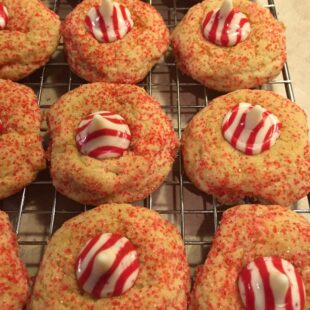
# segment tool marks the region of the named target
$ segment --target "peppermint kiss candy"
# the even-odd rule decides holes
[[[235,11],[233,7],[232,0],[224,0],[221,7],[219,9],[208,12],[203,20],[202,25],[202,31],[205,38],[209,41],[217,45],[222,46],[233,46],[246,39],[249,35],[251,29],[249,21],[247,17],[243,13]]]
[[[135,248],[128,239],[117,234],[106,233],[94,237],[87,242],[79,254],[76,266],[76,275],[78,283],[82,289],[96,298],[108,297],[121,295],[130,289],[134,284],[137,278],[139,271],[139,262]]]
[[[252,106],[250,103],[241,103],[236,106],[229,112],[225,115],[222,125],[222,132],[224,137],[232,146],[248,155],[258,154],[269,149],[276,141],[280,134],[280,130],[281,124],[276,116],[266,110],[259,105]]]
[[[122,5],[112,1],[113,0],[103,0],[101,6],[94,7],[89,10],[85,19],[86,26],[88,30],[98,41],[107,43],[109,42],[113,42],[122,38],[131,30],[134,24],[130,14],[129,10]]]
[[[79,151],[84,154],[98,159],[113,158],[120,157],[129,147],[131,138],[131,134],[128,126],[125,121],[120,115],[107,111],[99,111],[86,116],[81,122],[76,131],[76,140]]]
[[[1,3],[0,4],[0,30],[2,30],[6,28],[8,20],[8,12],[6,7]]]
[[[305,303],[305,289],[302,278],[292,264],[285,260],[278,257],[260,257],[250,263],[240,272],[238,282],[239,290],[242,301],[247,310],[302,310]]]

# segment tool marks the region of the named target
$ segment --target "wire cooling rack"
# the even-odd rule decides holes
[[[172,171],[163,185],[144,201],[136,203],[155,210],[178,226],[185,243],[189,264],[193,267],[204,262],[211,244],[212,238],[223,213],[226,207],[217,203],[214,198],[197,190],[186,177],[183,168],[181,154],[176,159]],[[21,255],[31,275],[35,275],[49,238],[66,220],[88,209],[88,207],[71,201],[55,191],[47,169],[38,176],[37,180],[17,194],[0,202],[0,208],[8,212],[14,228],[17,234],[21,250]],[[177,70],[172,52],[168,51],[164,58],[154,67],[152,71],[140,85],[146,89],[148,93],[160,101],[162,107],[171,118],[176,132],[179,137],[187,123],[199,110],[207,106],[209,101],[220,94],[208,90],[200,84],[183,75]],[[65,60],[62,41],[55,54],[47,65],[21,82],[31,87],[37,94],[40,107],[43,113],[63,94],[86,82],[71,73]],[[188,9],[198,1],[192,0],[148,0],[162,15],[170,31],[180,21]],[[281,77],[261,87],[265,89],[272,89],[286,96],[293,101],[295,100],[289,73],[288,66],[285,64]],[[74,7],[80,1],[68,0],[46,0],[42,1],[63,19]],[[269,0],[266,5],[276,18],[276,8],[273,0]],[[43,123],[41,132],[46,146],[48,141],[46,124]],[[309,213],[309,210],[301,210],[295,205],[296,212]]]

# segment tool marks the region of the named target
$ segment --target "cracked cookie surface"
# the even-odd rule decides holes
[[[0,80],[0,119],[1,123],[0,134],[0,200],[12,195],[20,190],[25,186],[31,183],[36,177],[38,172],[45,168],[45,156],[41,141],[40,131],[41,119],[42,119],[40,110],[38,106],[37,99],[33,91],[28,87],[6,80]]]
[[[282,205],[288,205],[305,196],[310,190],[310,148],[308,140],[308,131],[306,114],[300,107],[287,99],[271,91],[253,90],[239,90],[213,100],[208,107],[201,110],[189,123],[182,136],[182,148],[185,170],[187,175],[199,189],[215,196],[221,203],[234,204],[238,203],[246,196],[265,199],[270,202]],[[247,155],[239,151],[224,139],[222,132],[222,124],[224,116],[234,107],[242,102],[260,105],[279,118],[281,124],[280,135],[273,146],[268,150],[256,155]]]
[[[155,8],[148,4],[138,0],[122,0],[116,1],[129,9],[134,25],[129,33],[121,39],[111,43],[102,43],[96,40],[93,36],[87,29],[85,25],[85,20],[86,14],[91,8],[100,4],[100,0],[84,0],[67,16],[62,26],[62,34],[64,38],[65,49],[67,54],[67,59],[71,69],[74,72],[82,78],[90,82],[102,81],[103,82],[136,84],[143,79],[167,49],[169,44],[169,31],[162,18]]]
[[[75,308],[83,310],[90,309],[97,310],[102,309],[113,310],[142,309],[166,309],[185,310],[187,305],[187,295],[189,291],[189,270],[186,260],[183,241],[175,226],[162,218],[157,212],[141,207],[136,207],[125,204],[108,204],[96,207],[69,220],[54,234],[47,248],[37,276],[32,297],[27,310],[58,310]],[[140,267],[138,277],[133,287],[122,295],[109,298],[95,299],[80,289],[75,274],[75,265],[80,252],[86,241],[95,236],[107,232],[125,236],[133,245],[137,251]]]
[[[19,80],[27,76],[40,67],[47,63],[50,57],[57,47],[60,36],[60,22],[59,18],[54,12],[50,10],[39,0],[3,0],[2,2],[8,10],[8,23],[6,29],[0,31],[0,78],[14,80]]]
[[[178,67],[185,73],[209,88],[225,92],[232,91],[238,89],[255,87],[269,81],[279,74],[285,61],[286,57],[284,30],[284,25],[273,17],[267,9],[247,0],[234,0],[234,6],[241,12],[246,15],[250,22],[251,26],[251,31],[249,37],[244,41],[232,47],[228,47],[218,46],[206,40],[202,34],[201,25],[206,13],[220,7],[223,0],[206,0],[192,7],[181,21],[176,27],[171,36],[172,43]]]
[[[16,236],[12,231],[12,228],[8,217],[6,213],[0,210],[0,232],[1,236],[0,243],[0,308],[3,310],[21,310],[26,303],[29,291],[29,277],[23,262],[19,259],[18,246]]]
[[[306,291],[305,309],[309,309],[310,301],[310,253],[309,249],[310,237],[310,223],[300,215],[284,207],[276,205],[243,205],[231,208],[225,211],[219,227],[217,231],[210,251],[203,267],[199,268],[191,297],[191,310],[214,309],[229,310],[233,308],[237,310],[245,309],[242,303],[238,288],[238,276],[243,267],[259,257],[277,256],[290,262],[297,270],[302,277]]]
[[[176,137],[170,120],[160,107],[159,103],[147,94],[143,89],[133,85],[98,83],[84,85],[64,95],[52,106],[47,115],[50,133],[52,138],[50,149],[51,173],[54,185],[58,191],[78,202],[87,204],[96,205],[106,202],[128,202],[137,201],[145,198],[152,192],[157,189],[167,176],[172,166],[179,143]],[[120,115],[126,120],[131,132],[131,142],[129,148],[121,157],[99,160],[80,153],[76,145],[75,135],[77,127],[84,117],[96,111],[109,111]]]

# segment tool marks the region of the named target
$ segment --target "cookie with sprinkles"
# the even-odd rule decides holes
[[[106,202],[130,202],[144,199],[161,185],[171,168],[179,145],[170,120],[161,108],[158,102],[151,97],[142,89],[133,85],[100,83],[100,82],[82,86],[66,94],[52,106],[47,115],[50,133],[52,140],[49,150],[49,156],[51,163],[51,172],[53,183],[57,190],[72,199],[81,203],[95,205]]]
[[[36,177],[38,172],[45,168],[45,156],[41,141],[40,128],[42,118],[35,94],[30,88],[7,80],[0,80],[0,199],[3,199],[14,194],[33,181]]]
[[[238,89],[255,87],[271,80],[279,74],[284,64],[286,57],[286,52],[284,30],[284,25],[275,19],[268,10],[251,1],[245,0],[205,0],[192,7],[173,31],[171,38],[174,52],[179,69],[185,74],[209,88],[224,92],[232,91]]]
[[[58,44],[60,36],[60,22],[59,18],[54,12],[50,10],[40,0],[3,0],[0,4],[0,78],[14,80],[14,81],[22,79],[41,67],[47,62],[55,50]]]
[[[309,249],[310,239],[310,223],[302,216],[284,207],[276,205],[265,206],[261,205],[243,205],[231,208],[224,212],[220,225],[217,231],[210,251],[203,267],[198,270],[193,290],[191,296],[190,310],[215,309],[231,309],[232,304],[238,310],[246,309],[251,310],[275,310],[280,309],[307,310],[310,306],[310,253]]]
[[[215,196],[221,203],[234,204],[241,202],[244,197],[250,197],[261,198],[270,202],[282,205],[288,205],[307,195],[310,191],[310,148],[308,140],[308,130],[306,114],[300,107],[287,99],[271,91],[255,90],[239,90],[213,100],[209,105],[194,116],[185,129],[182,138],[182,150],[186,174],[199,189]]]
[[[142,1],[136,0],[84,0],[66,17],[61,30],[64,40],[64,44],[67,55],[68,62],[72,71],[82,78],[90,82],[98,82],[125,83],[134,84],[144,79],[147,74],[168,48],[169,42],[169,31],[161,16],[154,7]]]
[[[19,256],[18,246],[16,236],[12,231],[12,228],[8,216],[4,211],[0,211],[0,232],[1,236],[0,243],[0,308],[4,310],[21,310],[25,304],[26,304],[29,292],[29,278],[25,267]]]
[[[125,204],[105,204],[81,214],[67,221],[53,236],[49,243],[43,258],[35,283],[28,310],[47,310],[78,309],[82,310],[95,309],[120,310],[131,309],[169,309],[186,310],[189,290],[189,268],[186,261],[184,245],[180,235],[175,226],[164,219],[157,212],[141,207],[136,207]]]

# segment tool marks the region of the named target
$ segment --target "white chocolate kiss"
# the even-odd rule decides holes
[[[124,119],[120,115],[112,113],[108,111],[100,111],[91,114],[81,121],[77,129],[76,140],[79,151],[84,154],[98,159],[113,158],[119,157],[129,148],[131,136],[130,130]]]
[[[298,310],[302,310],[303,308],[301,293],[304,295],[305,291],[303,283],[301,283],[302,287],[298,283],[298,281],[294,266],[287,261],[280,258],[265,257],[257,265],[256,260],[250,263],[245,267],[250,275],[248,283],[241,271],[238,281],[239,292],[243,303],[246,309],[257,310],[284,310],[289,309]],[[268,283],[270,287],[272,296],[268,296],[273,300],[275,307],[265,308],[265,299],[266,297],[264,287]],[[250,287],[253,291],[254,303],[254,309],[247,302],[246,296]],[[273,261],[273,259],[277,260],[277,264],[282,266],[284,273],[279,271]],[[290,289],[291,300],[285,299]],[[264,277],[261,275],[265,273]]]
[[[79,284],[82,289],[96,298],[116,296],[123,294],[133,286],[138,276],[139,270],[139,264],[137,252],[134,247],[128,239],[119,235],[115,235],[110,233],[105,233],[89,240],[82,249],[78,258],[76,270],[76,276]]]
[[[232,0],[223,0],[222,4],[220,8],[211,12],[206,12],[206,15],[202,22],[202,31],[205,38],[215,44],[221,46],[233,46],[247,39],[251,31],[251,27],[246,15],[240,12],[233,12],[233,8],[234,9]],[[230,14],[234,14],[231,20],[226,20]],[[211,17],[208,15],[212,13]],[[224,37],[227,35],[227,38]]]
[[[280,122],[277,117],[259,105],[254,106],[248,103],[241,103],[236,107],[227,113],[223,120],[222,129],[224,138],[235,148],[248,155],[253,155],[258,154],[272,147],[280,135]],[[238,128],[242,130],[238,133]],[[262,126],[258,125],[261,123]]]
[[[85,20],[87,28],[94,36],[99,42],[113,42],[122,38],[130,31],[134,24],[129,10],[122,5],[111,0],[102,0],[102,3],[98,11],[96,7],[92,7],[88,12]]]

